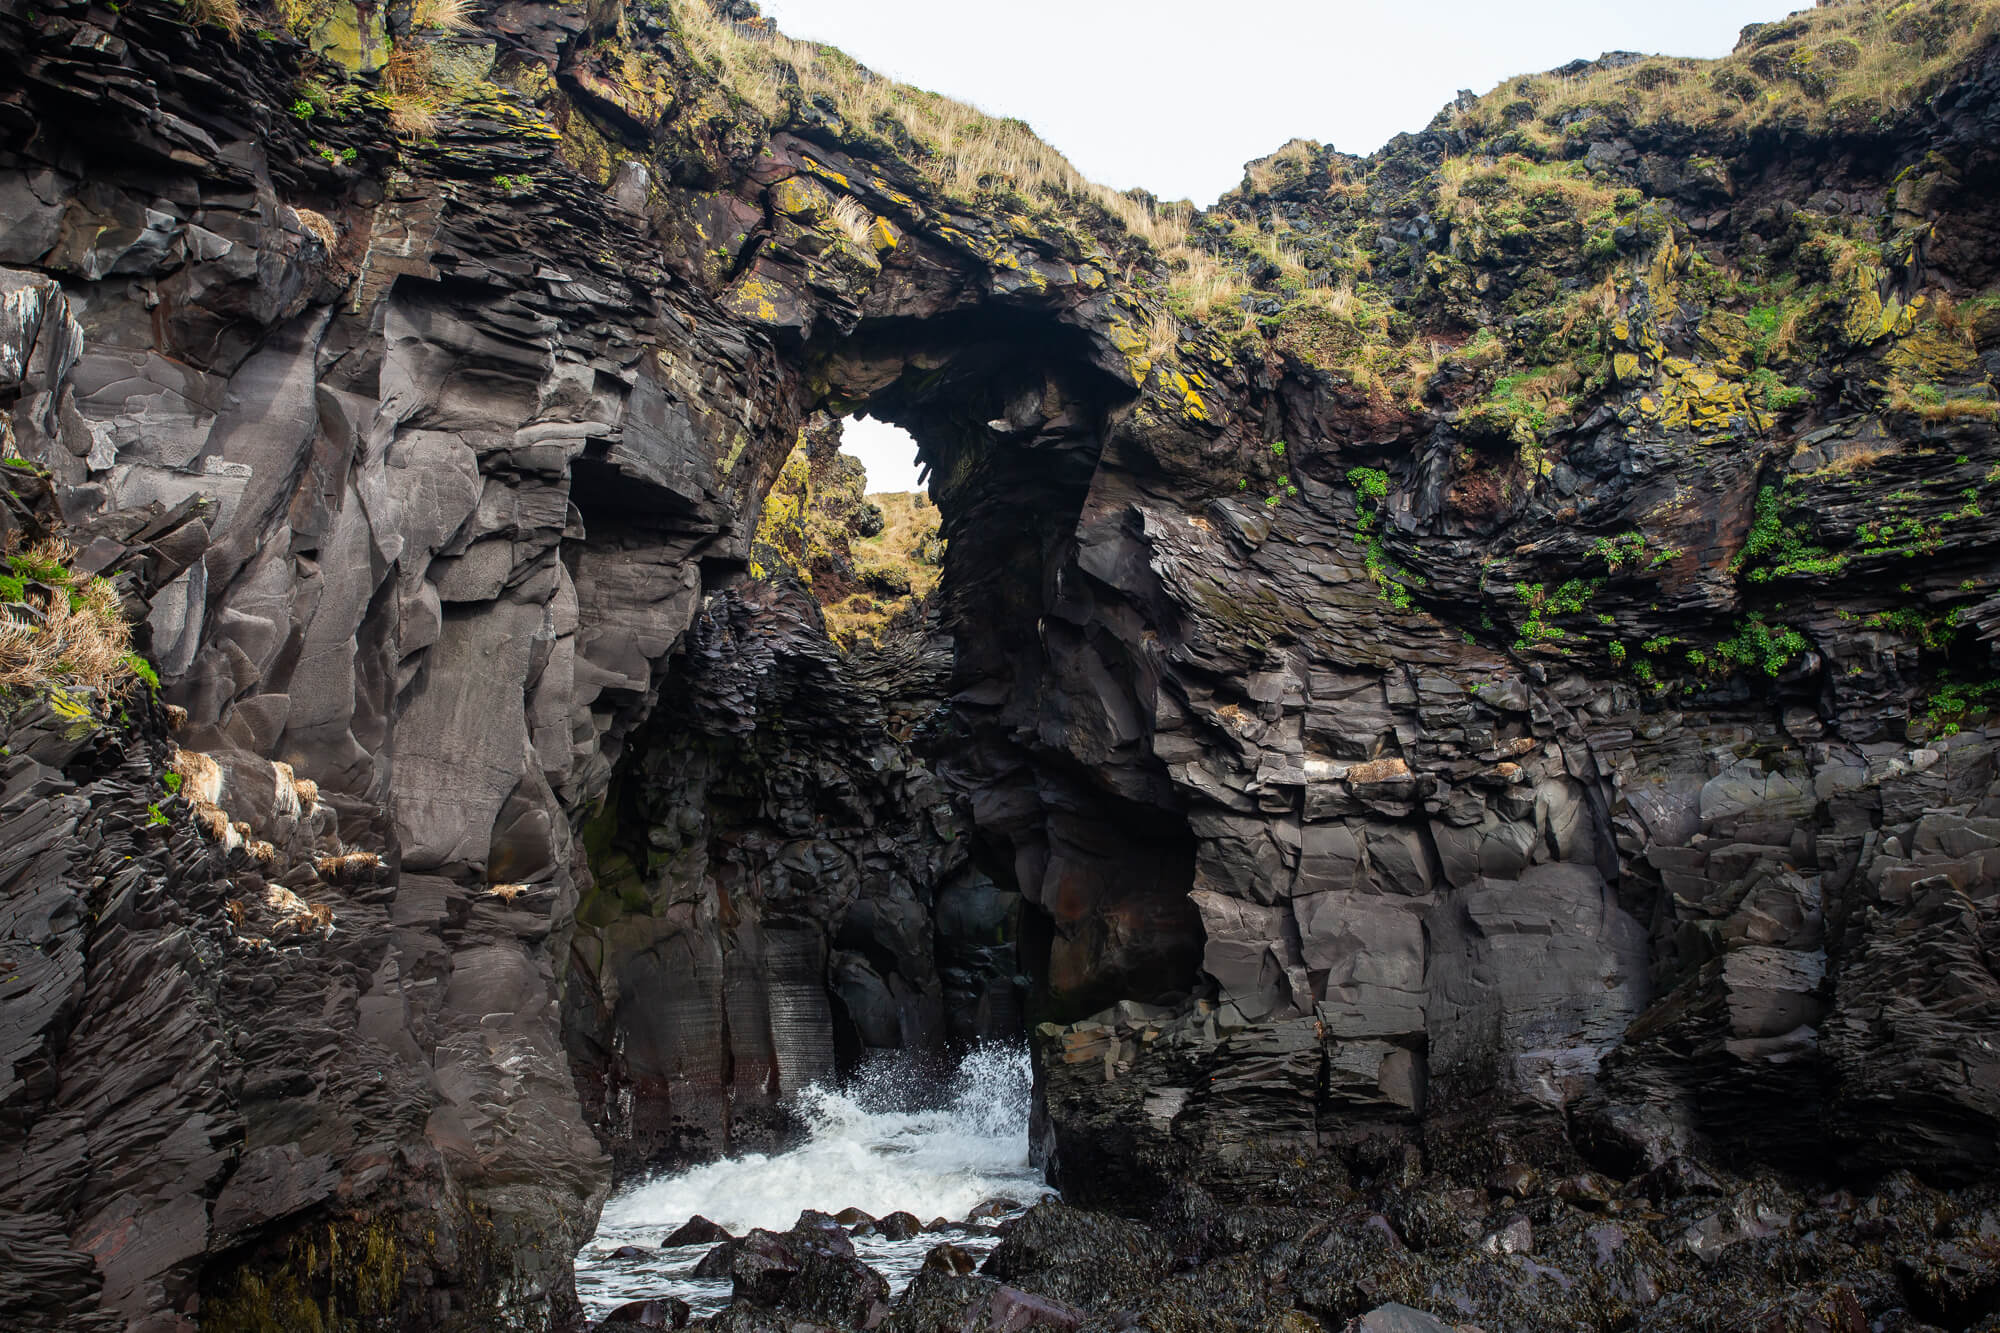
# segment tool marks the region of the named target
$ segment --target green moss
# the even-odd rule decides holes
[[[156,691],[160,688],[160,680],[156,670],[146,659],[135,653],[126,653],[121,660],[129,672]]]
[[[341,1221],[305,1225],[292,1234],[282,1258],[241,1266],[219,1290],[204,1297],[201,1324],[204,1333],[353,1333],[398,1326],[409,1259],[402,1239],[385,1221]]]

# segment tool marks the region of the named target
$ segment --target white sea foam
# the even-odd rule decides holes
[[[706,1247],[661,1251],[646,1260],[612,1260],[609,1254],[619,1246],[657,1247],[666,1233],[698,1214],[741,1234],[749,1228],[788,1229],[806,1208],[831,1213],[853,1206],[877,1217],[904,1210],[922,1221],[963,1219],[975,1205],[997,1196],[1028,1203],[1047,1191],[1027,1160],[1031,1073],[1027,1053],[1017,1048],[990,1046],[973,1051],[962,1063],[945,1098],[927,1097],[897,1066],[882,1066],[844,1089],[814,1087],[801,1094],[797,1108],[809,1131],[806,1141],[789,1152],[723,1160],[630,1187],[607,1202],[597,1235],[578,1259],[579,1292],[595,1316],[628,1299],[672,1293],[711,1310],[727,1300],[727,1284],[699,1284],[686,1277]],[[983,1250],[978,1233],[892,1242],[857,1236],[858,1254],[901,1288],[931,1246],[946,1239]]]

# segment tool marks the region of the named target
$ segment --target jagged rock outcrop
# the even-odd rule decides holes
[[[949,643],[920,633],[879,650],[843,655],[828,642],[816,602],[790,577],[752,583],[708,598],[652,717],[633,740],[635,762],[621,767],[605,812],[584,828],[595,884],[579,907],[566,1000],[568,1039],[586,1109],[618,1159],[637,1169],[771,1146],[793,1124],[784,1099],[813,1082],[830,1082],[871,1053],[896,1051],[940,1061],[951,1044],[1019,1034],[1021,1016],[1013,942],[1018,904],[970,862],[962,821],[909,742],[937,708],[949,673]]]
[[[1039,1146],[1073,1204],[1254,1206],[1344,1174],[1463,1182],[1499,1169],[1679,1173],[1691,1156],[1800,1170],[1989,1177],[1996,1126],[1991,950],[1996,482],[1995,51],[1957,11],[1845,4],[1756,30],[1717,67],[1622,57],[1468,98],[1366,161],[1294,143],[1193,222],[1090,188],[1016,125],[972,119],[773,33],[743,5],[479,6],[461,30],[420,4],[276,12],[137,0],[0,11],[0,392],[8,450],[39,465],[90,570],[124,575],[196,793],[141,830],[128,807],[171,757],[152,713],[10,771],[4,805],[32,852],[1,883],[22,991],[0,1111],[21,1144],[32,1282],[4,1289],[16,1324],[150,1328],[558,1326],[575,1312],[565,1268],[617,1169],[770,1141],[784,1096],[862,1053],[1039,1024]],[[936,644],[842,656],[798,588],[749,578],[759,505],[809,417],[866,408],[921,440],[946,541]],[[1306,1275],[1380,1261],[1415,1284],[1303,1295],[1289,1307],[1343,1318],[1431,1291],[1395,1258],[1368,1224],[1307,1240]],[[1750,1198],[1685,1223],[1710,1248],[1803,1210]],[[1883,59],[1923,95],[1873,102],[1840,80]],[[1282,1317],[1243,1270],[1210,1275],[1248,1322]],[[158,1040],[162,1083],[133,1078],[118,1042]],[[41,735],[50,703],[14,702],[6,726]],[[1641,1279],[1604,1257],[1603,1293],[1634,1300]],[[1493,1217],[1491,1254],[1524,1253],[1511,1217]],[[1887,1274],[1883,1253],[1827,1272]]]

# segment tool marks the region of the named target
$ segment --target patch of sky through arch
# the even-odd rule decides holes
[[[862,460],[867,472],[866,490],[869,494],[920,491],[916,441],[908,432],[890,423],[867,417],[843,418],[842,452]]]

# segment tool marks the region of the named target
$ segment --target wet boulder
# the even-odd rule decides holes
[[[1086,1312],[1059,1300],[980,1277],[950,1273],[927,1265],[897,1301],[880,1333],[1023,1333],[1031,1329],[1077,1329],[1086,1322]]]
[[[890,1292],[886,1280],[856,1258],[850,1238],[830,1216],[807,1211],[793,1229],[782,1234],[760,1229],[714,1248],[694,1270],[694,1277],[707,1280],[730,1280],[733,1300],[757,1309],[776,1311],[803,1319],[835,1325],[871,1328],[886,1314]]]
[[[926,1271],[937,1271],[961,1276],[973,1273],[978,1265],[975,1257],[959,1246],[945,1242],[935,1247],[926,1254],[922,1267]]]
[[[999,1218],[1020,1209],[1022,1205],[1014,1199],[1003,1197],[991,1197],[977,1204],[966,1214],[966,1221],[979,1221]]]
[[[711,1245],[734,1239],[728,1229],[700,1215],[695,1215],[660,1242],[663,1249],[699,1245]]]
[[[691,1307],[684,1301],[670,1297],[656,1297],[627,1303],[616,1308],[594,1328],[593,1333],[633,1333],[637,1330],[682,1329],[687,1328],[691,1315]]]
[[[906,1240],[925,1231],[924,1225],[913,1215],[904,1211],[896,1211],[876,1220],[877,1232],[888,1240],[897,1241]]]
[[[1044,1200],[1013,1223],[982,1268],[982,1273],[1088,1309],[1101,1308],[1157,1283],[1172,1268],[1172,1252],[1163,1237],[1137,1222],[1083,1211],[1053,1200]]]

